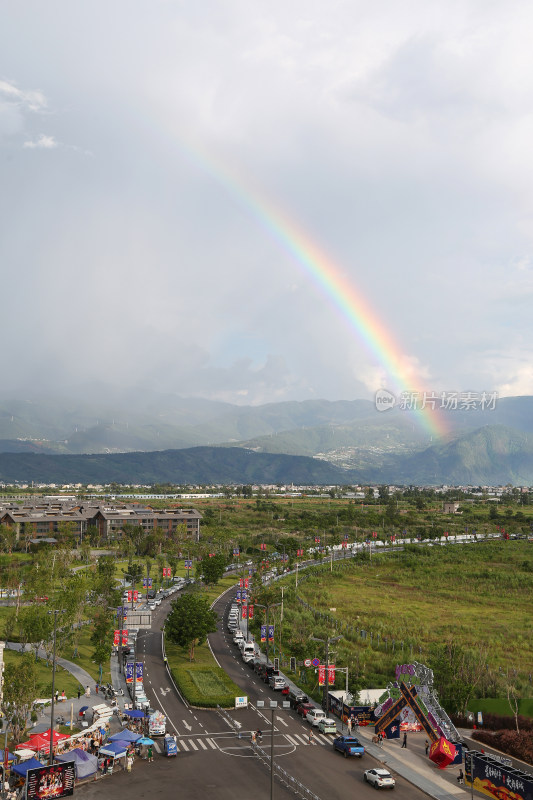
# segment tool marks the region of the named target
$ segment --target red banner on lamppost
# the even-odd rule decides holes
[[[318,682],[319,686],[324,686],[325,684],[325,665],[319,665],[318,670]]]

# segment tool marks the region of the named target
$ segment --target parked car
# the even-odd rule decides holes
[[[280,691],[285,688],[286,684],[285,679],[278,675],[272,675],[269,679],[269,683],[270,687],[275,691]]]
[[[337,725],[335,720],[331,718],[326,718],[319,720],[318,724],[318,728],[321,733],[328,734],[337,734]]]
[[[264,682],[267,683],[269,682],[271,676],[275,675],[275,676],[279,675],[279,671],[274,669],[274,665],[261,664],[261,670],[259,673],[259,675]]]
[[[351,756],[355,756],[362,758],[365,752],[365,748],[356,737],[341,735],[334,739],[333,744],[333,749],[343,753],[345,757]]]
[[[386,770],[381,768],[374,768],[364,772],[363,779],[376,788],[394,788],[395,784],[395,781],[391,774]]]
[[[303,717],[305,719],[309,711],[313,710],[314,706],[310,703],[300,703],[297,707],[296,709],[297,713]]]
[[[233,641],[236,644],[240,643],[239,642],[244,640],[244,635],[242,631],[238,629],[234,632]]]
[[[293,689],[289,691],[289,700],[291,707],[296,709],[299,704],[304,703],[309,703],[309,698],[305,693],[298,689]]]
[[[326,718],[326,713],[321,709],[317,708],[313,708],[306,714],[306,721],[313,726],[317,726],[320,720]]]

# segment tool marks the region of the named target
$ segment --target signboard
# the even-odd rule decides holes
[[[473,781],[474,789],[491,798],[510,800],[533,800],[533,775],[520,770],[503,766],[499,761],[488,755],[472,750],[466,753],[465,762],[465,784],[470,787]]]
[[[328,664],[328,684],[333,685],[335,684],[335,666],[334,664],[330,664],[329,666]]]
[[[318,668],[318,682],[319,686],[324,686],[325,684],[325,673],[326,675],[325,665],[319,665]]]
[[[152,588],[152,578],[143,578],[143,587],[148,588]]]
[[[304,661],[304,665],[305,667],[309,667],[313,664],[312,663],[311,659],[305,659]]]
[[[314,667],[318,667],[320,664],[320,660],[317,658],[316,658],[312,660],[311,663]]]
[[[274,625],[269,625],[268,628],[268,636],[269,642],[272,642],[274,639]]]
[[[242,608],[242,619],[246,619],[248,616],[248,608],[245,604]]]
[[[72,795],[74,790],[75,772],[75,762],[73,761],[28,770],[26,777],[26,797],[30,800],[47,800],[50,798],[59,798]]]
[[[261,625],[261,642],[266,642],[266,638],[267,626],[265,625]]]
[[[143,662],[136,662],[136,680],[142,682],[143,678]]]
[[[235,697],[235,709],[240,708],[247,708],[248,704],[248,698],[247,696],[244,696],[240,697]]]
[[[253,605],[249,605],[248,608],[248,617],[249,619],[253,619],[254,617],[254,607]]]
[[[239,603],[241,602],[241,591],[239,588],[236,593],[236,602]]]

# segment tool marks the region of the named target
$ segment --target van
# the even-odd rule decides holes
[[[309,699],[307,695],[299,689],[296,688],[289,691],[289,701],[292,708],[296,708],[299,704],[304,703],[308,703]]]

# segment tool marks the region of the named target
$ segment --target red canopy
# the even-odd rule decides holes
[[[29,740],[19,745],[19,748],[24,747],[24,748],[32,750],[36,752],[42,750],[49,748],[50,740],[45,738],[40,734],[34,734]]]

